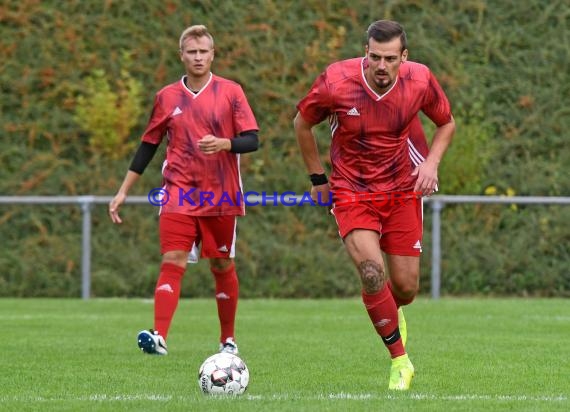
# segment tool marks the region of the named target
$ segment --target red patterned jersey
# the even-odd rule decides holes
[[[427,152],[427,145],[418,115],[421,110],[438,126],[448,123],[452,117],[449,101],[436,79],[427,67],[418,63],[407,61],[401,65],[396,82],[385,94],[379,95],[369,86],[365,78],[366,58],[356,58],[338,62],[331,65],[317,78],[307,95],[296,105],[303,118],[309,123],[316,124],[328,118],[330,123],[332,138],[330,153],[332,168],[330,183],[333,191],[342,189],[354,192],[371,192],[386,193],[413,189],[416,177],[410,176],[415,166],[425,159]]]
[[[234,82],[212,74],[208,83],[196,94],[189,90],[184,83],[185,77],[175,83],[166,86],[156,94],[153,110],[147,127],[142,137],[142,141],[158,145],[163,138],[167,138],[166,158],[162,166],[163,186],[170,198],[161,209],[161,213],[180,213],[197,216],[241,215],[245,213],[240,172],[239,154],[224,151],[206,155],[199,150],[197,143],[203,136],[210,134],[222,138],[233,138],[243,131],[258,130],[258,125],[241,86]]]

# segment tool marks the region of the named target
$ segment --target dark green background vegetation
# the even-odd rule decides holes
[[[258,152],[241,157],[245,188],[270,192],[308,190],[308,182],[291,128],[296,104],[322,69],[334,60],[363,55],[364,30],[371,21],[383,18],[398,19],[407,29],[411,59],[430,65],[451,99],[457,123],[457,136],[440,169],[441,193],[570,196],[570,151],[566,148],[569,127],[570,5],[564,0],[498,1],[416,1],[315,0],[301,1],[71,1],[6,0],[0,6],[0,136],[0,195],[113,195],[120,184],[147,119],[155,91],[183,74],[176,50],[179,33],[190,24],[205,24],[215,34],[217,52],[213,71],[242,83],[260,123],[262,146]],[[468,294],[570,296],[570,211],[568,207],[475,205],[446,207],[443,213],[443,294]],[[359,293],[358,280],[337,236],[334,221],[323,208],[250,207],[239,228],[237,263],[244,297],[312,297],[353,296]],[[0,296],[80,296],[81,211],[76,206],[0,206]],[[149,206],[127,206],[122,209],[123,226],[112,226],[103,205],[93,209],[92,293],[96,296],[151,296],[159,266],[156,210]],[[183,296],[207,296],[213,289],[206,263],[202,262],[187,271]],[[151,164],[131,195],[143,195],[160,184],[161,151]],[[426,236],[423,263],[422,292],[429,291],[430,239]],[[326,153],[328,134],[325,125],[318,128],[322,153]],[[427,212],[426,235],[431,231]]]

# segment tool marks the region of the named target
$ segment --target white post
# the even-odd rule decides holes
[[[432,258],[431,281],[431,291],[433,299],[439,299],[441,286],[441,211],[445,204],[439,200],[435,199],[431,202],[432,212]]]
[[[81,259],[82,281],[82,296],[83,300],[88,300],[90,297],[91,273],[91,209],[94,198],[91,196],[81,196],[80,201],[82,212],[82,254]]]

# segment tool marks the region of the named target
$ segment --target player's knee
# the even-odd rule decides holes
[[[176,251],[171,251],[164,253],[162,259],[162,263],[167,263],[186,268],[188,252],[179,250]]]
[[[393,291],[401,300],[408,301],[409,304],[414,299],[417,294],[419,290],[419,286],[417,282],[404,282],[397,285],[393,285]]]

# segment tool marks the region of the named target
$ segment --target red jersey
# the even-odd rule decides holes
[[[306,97],[299,102],[297,108],[305,120],[315,125],[328,117],[332,135],[330,154],[332,165],[330,180],[332,191],[342,189],[354,192],[369,192],[386,193],[413,189],[416,177],[411,176],[412,170],[427,156],[427,145],[418,115],[420,109],[438,126],[448,123],[452,117],[449,101],[434,76],[425,65],[408,61],[401,65],[396,82],[385,94],[379,95],[369,86],[365,78],[366,58],[354,58],[332,64],[317,78]]]
[[[142,137],[142,141],[158,145],[167,135],[167,146],[166,157],[162,169],[164,188],[169,195],[169,199],[159,213],[179,213],[196,216],[245,215],[239,161],[239,154],[224,151],[206,155],[199,150],[197,142],[205,135],[211,134],[217,137],[230,139],[245,131],[258,131],[257,122],[240,85],[234,82],[212,74],[209,81],[196,95],[187,88],[184,82],[186,75],[179,81],[166,86],[156,94],[153,110],[147,127]]]

